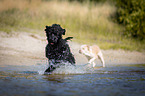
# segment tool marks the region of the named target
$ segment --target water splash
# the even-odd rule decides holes
[[[60,66],[54,70],[51,74],[90,74],[94,72],[94,68],[92,67],[86,66],[89,64],[75,65],[75,66],[68,63],[64,63],[66,64],[61,64],[61,66]],[[37,71],[40,73],[38,74],[44,74],[44,70],[48,67],[45,67],[49,65],[42,65],[44,66],[40,66],[42,67],[41,70]]]

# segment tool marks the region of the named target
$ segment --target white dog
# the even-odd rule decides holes
[[[93,67],[95,67],[95,65],[96,65],[94,61],[98,58],[100,59],[103,65],[103,67],[105,67],[105,63],[102,52],[101,52],[100,48],[96,45],[90,46],[86,45],[82,45],[80,51],[79,49],[79,53],[84,54],[87,58],[89,62],[87,63],[92,64],[93,64]]]

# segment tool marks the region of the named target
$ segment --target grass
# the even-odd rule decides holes
[[[47,25],[51,25],[55,23],[59,24],[64,28],[66,29],[66,36],[63,37],[72,36],[74,37],[73,41],[78,42],[82,44],[87,44],[91,45],[93,44],[97,44],[103,49],[120,49],[129,50],[144,51],[145,47],[144,41],[140,41],[129,38],[123,37],[122,34],[124,27],[117,24],[112,21],[110,17],[113,15],[116,10],[116,7],[112,4],[108,3],[100,4],[94,4],[89,2],[85,2],[81,4],[77,2],[60,1],[56,0],[52,1],[36,0],[0,0],[0,31],[4,31],[5,32],[10,33],[13,31],[19,32],[22,31],[31,32],[39,34],[45,36],[44,31],[45,26]]]

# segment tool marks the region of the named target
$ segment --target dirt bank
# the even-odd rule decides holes
[[[45,57],[45,49],[46,43],[47,45],[45,38],[47,37],[42,37],[38,35],[30,33],[20,32],[15,32],[11,34],[3,33],[5,32],[0,32],[0,66],[13,65],[34,65],[39,63],[44,64],[42,63],[46,63],[47,59]],[[130,64],[145,64],[145,53],[138,52],[134,51],[133,52],[120,50],[102,50],[106,64],[107,66],[111,65]],[[69,42],[71,49],[76,59],[77,64],[83,64],[87,63],[87,59],[82,55],[78,53],[79,47],[80,49],[80,44],[79,44],[75,42]],[[101,65],[101,62],[98,60],[96,61],[98,65]]]

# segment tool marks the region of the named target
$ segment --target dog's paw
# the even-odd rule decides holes
[[[105,65],[102,66],[105,67]]]
[[[56,69],[52,64],[50,67],[45,70],[46,73],[50,73]]]
[[[51,75],[53,73],[51,72],[44,72],[44,75]]]
[[[87,63],[86,66],[90,68],[94,67],[93,66],[91,63]]]

